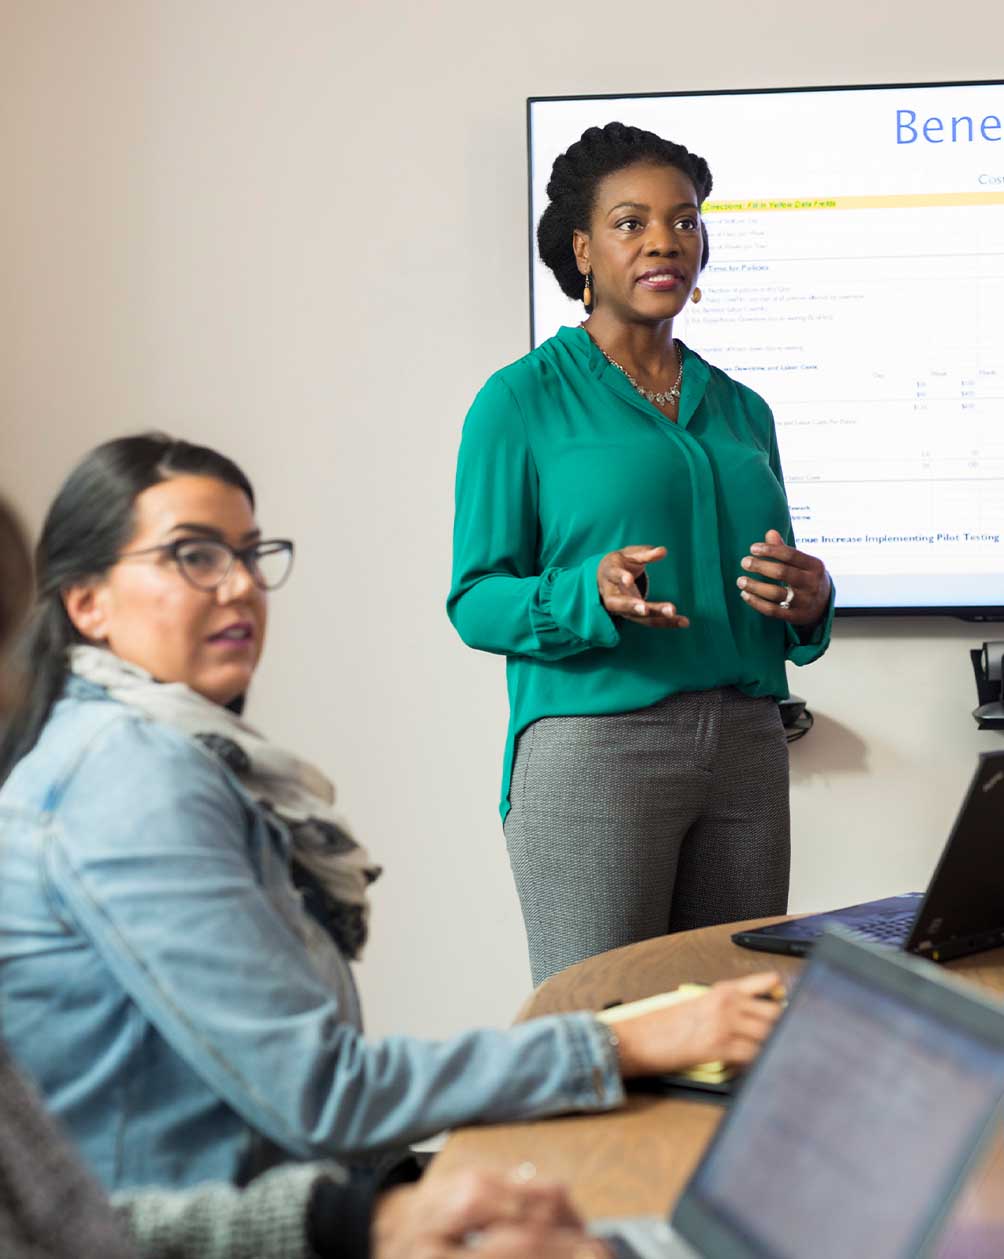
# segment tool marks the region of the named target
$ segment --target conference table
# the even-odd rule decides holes
[[[611,1112],[551,1118],[531,1122],[466,1128],[453,1132],[428,1172],[433,1178],[460,1167],[509,1171],[523,1163],[532,1163],[540,1176],[566,1183],[579,1210],[588,1219],[637,1214],[665,1214],[675,1203],[725,1112],[719,1101],[695,1093],[668,1095],[630,1090],[625,1107]],[[517,1014],[517,1021],[543,1015],[586,1009],[599,1010],[613,1003],[640,999],[690,981],[711,982],[767,969],[775,970],[790,985],[805,963],[800,959],[750,951],[734,945],[729,937],[736,930],[782,920],[768,918],[664,936],[602,954],[575,965],[548,979],[530,996]],[[945,1249],[954,1257],[1004,1255],[1004,1149],[999,1134],[956,1208]],[[951,962],[944,968],[981,989],[1004,995],[1004,948]]]

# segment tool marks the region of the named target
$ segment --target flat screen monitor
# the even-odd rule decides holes
[[[764,396],[773,409],[795,534],[801,547],[823,558],[834,577],[840,614],[946,614],[986,620],[1004,619],[1004,81],[529,99],[528,104],[532,345],[585,317],[582,305],[566,298],[536,252],[535,233],[553,160],[589,127],[615,120],[649,129],[707,158],[715,189],[704,207],[711,259],[700,280],[704,299],[679,317],[674,329],[692,349]]]

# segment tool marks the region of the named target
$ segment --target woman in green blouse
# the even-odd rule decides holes
[[[833,605],[831,583],[822,562],[795,549],[771,413],[762,399],[673,338],[673,318],[701,292],[695,285],[709,253],[700,209],[712,186],[705,160],[649,132],[613,123],[589,130],[555,161],[538,233],[540,252],[566,294],[582,299],[589,317],[489,378],[467,415],[458,464],[450,618],[468,645],[506,655],[511,712],[503,776],[502,816],[528,936],[534,983],[586,956],[656,934],[786,911],[789,861],[787,750],[775,700],[788,695],[784,662],[809,663],[827,646]]]

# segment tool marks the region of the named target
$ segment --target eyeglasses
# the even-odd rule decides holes
[[[204,592],[216,591],[232,573],[235,562],[240,561],[256,585],[263,590],[271,591],[279,588],[291,573],[295,544],[289,539],[262,540],[239,550],[222,541],[188,538],[120,555],[119,560],[163,552],[176,564],[182,576],[190,585]]]

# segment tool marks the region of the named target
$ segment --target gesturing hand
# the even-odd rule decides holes
[[[609,613],[637,623],[655,628],[686,628],[690,624],[687,617],[679,614],[672,603],[646,602],[639,589],[638,582],[645,572],[646,565],[663,559],[668,551],[662,546],[629,545],[607,554],[600,562],[597,572],[597,585],[602,603]]]
[[[752,553],[741,561],[741,566],[749,572],[760,574],[774,581],[764,582],[741,576],[737,580],[743,599],[755,610],[763,615],[784,620],[794,625],[811,626],[822,620],[829,602],[831,587],[829,575],[821,560],[787,545],[778,531],[768,530],[763,543],[754,543],[750,549]]]

